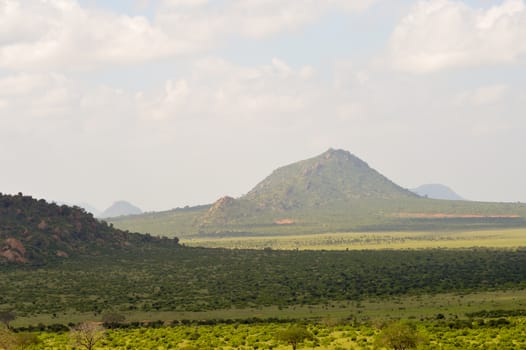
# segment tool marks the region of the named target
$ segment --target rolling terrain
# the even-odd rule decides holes
[[[76,207],[61,206],[20,194],[0,196],[0,241],[2,256],[0,267],[0,312],[14,312],[20,326],[39,323],[38,329],[64,329],[66,323],[98,319],[107,312],[119,312],[131,320],[165,320],[189,323],[185,317],[215,323],[211,318],[226,317],[239,320],[251,314],[260,314],[273,319],[296,317],[300,319],[318,320],[322,317],[340,317],[351,312],[364,315],[361,321],[366,322],[371,317],[396,317],[402,313],[408,317],[430,317],[448,308],[452,321],[467,312],[506,309],[506,315],[518,315],[523,310],[526,269],[526,251],[520,245],[503,249],[489,248],[435,249],[408,249],[402,245],[392,249],[333,251],[322,249],[303,250],[249,249],[219,249],[186,247],[178,244],[178,240],[156,237],[119,230]],[[184,214],[209,213],[212,207],[179,209]],[[405,198],[405,190],[392,192]],[[231,206],[239,205],[240,201],[232,199]],[[442,307],[431,306],[436,300]],[[503,299],[496,304],[498,294]],[[458,299],[453,306],[451,299]]]
[[[455,200],[444,200],[425,198],[397,185],[348,151],[330,149],[321,155],[279,168],[240,198],[224,197],[211,204],[188,208],[109,219],[118,228],[184,238],[203,237],[289,235],[323,233],[327,232],[429,230],[467,230],[505,228],[526,228],[526,205],[515,203],[492,203]]]

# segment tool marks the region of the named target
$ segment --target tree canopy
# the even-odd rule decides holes
[[[278,340],[282,341],[292,346],[293,350],[296,350],[297,346],[305,341],[305,340],[313,338],[312,334],[304,327],[299,325],[294,325],[283,331],[278,332],[277,336]]]

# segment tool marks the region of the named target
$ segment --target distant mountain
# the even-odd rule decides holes
[[[54,259],[59,259],[82,255],[96,255],[117,249],[124,249],[143,248],[147,244],[161,243],[166,244],[167,240],[146,235],[119,230],[114,228],[103,221],[98,220],[81,208],[49,203],[42,199],[38,200],[21,194],[15,195],[5,195],[0,193],[0,264],[7,263],[16,263],[41,264]],[[177,243],[176,239],[168,241]]]
[[[440,184],[425,184],[418,187],[410,190],[420,196],[434,199],[451,200],[465,200],[450,188],[444,185]]]
[[[142,214],[142,210],[136,206],[126,201],[117,201],[99,215],[97,217],[104,218],[117,217],[121,216],[134,215]]]

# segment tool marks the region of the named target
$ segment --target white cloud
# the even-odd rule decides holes
[[[509,86],[502,84],[497,84],[495,85],[491,85],[479,87],[473,90],[469,91],[465,91],[461,93],[458,97],[458,103],[469,103],[476,106],[482,106],[492,104],[500,101],[506,94],[509,90]]]
[[[205,5],[208,3],[208,0],[163,0],[164,6],[171,7],[197,7]]]
[[[211,57],[197,60],[184,72],[171,72],[159,83],[116,87],[93,81],[78,80],[75,75],[24,73],[8,75],[0,79],[0,159],[7,160],[10,168],[25,167],[23,174],[31,174],[35,164],[51,171],[36,186],[34,177],[17,176],[11,183],[12,189],[26,191],[23,183],[31,184],[32,188],[50,188],[48,197],[57,199],[103,197],[109,202],[122,196],[151,208],[164,209],[179,205],[205,203],[225,194],[237,195],[246,191],[275,167],[318,153],[331,146],[348,148],[403,185],[417,185],[429,172],[452,182],[453,176],[446,165],[458,158],[454,167],[461,173],[463,164],[473,162],[470,153],[485,154],[495,148],[505,153],[502,143],[516,142],[515,150],[522,150],[524,124],[522,114],[524,102],[514,83],[502,78],[502,84],[488,84],[473,88],[473,81],[431,80],[424,76],[368,71],[358,66],[343,64],[335,68],[331,79],[308,65],[298,67],[282,57],[277,57],[257,66],[241,66],[224,59]],[[65,174],[87,166],[91,169],[79,175],[86,187],[78,188],[78,181],[64,188]],[[406,171],[412,164],[422,164],[419,171]],[[431,155],[441,157],[442,161],[427,162]],[[457,154],[458,150],[465,153],[462,159]]]
[[[346,9],[350,11],[357,11],[368,6],[374,0],[330,1],[321,2],[313,0],[293,2],[250,0],[232,0],[221,2],[178,0],[165,1],[157,8],[153,21],[141,16],[130,16],[84,8],[75,0],[0,0],[0,68],[29,71],[46,69],[63,70],[91,69],[104,64],[128,64],[191,53],[206,51],[219,45],[229,37],[263,38],[283,31],[294,30],[314,21],[331,9]]]
[[[15,126],[33,128],[38,127],[38,120],[42,120],[48,118],[66,118],[74,113],[78,100],[78,93],[74,83],[62,75],[49,73],[43,74],[30,74],[25,73],[11,75],[0,79],[0,98],[8,102],[7,106],[10,113],[4,115],[3,121],[10,127]]]
[[[316,20],[332,9],[354,12],[364,10],[372,4],[375,0],[327,0],[323,1],[315,0],[292,1],[272,0],[227,0],[218,5],[215,1],[191,0],[165,0],[162,12],[158,13],[160,24],[171,32],[184,31],[195,39],[208,40],[226,35],[231,35],[252,38],[263,38],[284,31],[295,30]]]
[[[77,139],[85,134],[97,134],[95,138],[99,139],[98,134],[109,132],[132,129],[138,114],[135,110],[135,100],[130,94],[118,89],[100,85],[86,85],[63,75],[51,73],[39,74],[31,74],[25,73],[11,75],[0,79],[0,101],[3,101],[0,117],[0,134],[20,133],[30,138],[40,135],[49,141],[71,136]]]
[[[163,93],[153,101],[144,101],[142,94],[138,96],[138,101],[141,108],[141,113],[145,119],[162,120],[168,119],[177,115],[181,116],[188,112],[184,110],[184,109],[188,95],[190,94],[190,90],[187,81],[183,79],[174,82],[168,79],[165,83],[165,87]]]
[[[11,69],[33,70],[52,69],[87,69],[102,63],[125,63],[136,62],[184,51],[184,47],[171,43],[162,31],[154,27],[143,17],[132,17],[107,13],[84,9],[74,0],[27,0],[22,3],[9,0],[0,1],[0,67]]]
[[[522,0],[507,0],[488,9],[478,9],[472,8],[462,2],[449,0],[430,0],[418,2],[396,27],[390,40],[390,58],[395,69],[416,73],[427,73],[450,68],[496,64],[504,64],[516,62],[526,56],[526,6]]]
[[[312,68],[308,66],[293,69],[281,60],[274,58],[270,64],[247,68],[238,66],[218,58],[210,58],[200,60],[194,64],[191,80],[182,79],[175,81],[167,80],[164,89],[156,94],[148,94],[142,93],[137,97],[143,119],[162,120],[172,119],[176,122],[184,119],[219,120],[230,123],[254,123],[263,127],[272,119],[273,121],[286,115],[289,121],[297,114],[304,112],[309,98],[313,90],[317,90],[316,83],[308,80],[315,75]]]

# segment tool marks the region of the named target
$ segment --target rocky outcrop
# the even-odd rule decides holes
[[[8,260],[6,261],[20,263],[25,263],[28,261],[26,255],[26,249],[22,242],[17,239],[10,237],[5,240],[4,243],[0,249],[0,256],[1,256]]]

